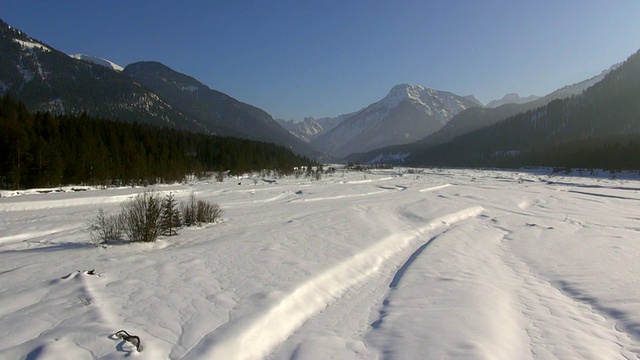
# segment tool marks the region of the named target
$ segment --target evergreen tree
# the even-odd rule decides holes
[[[180,213],[177,207],[177,203],[174,197],[174,193],[168,193],[162,201],[161,208],[162,210],[160,222],[160,227],[162,235],[166,236],[170,236],[177,235],[176,229],[182,225]]]

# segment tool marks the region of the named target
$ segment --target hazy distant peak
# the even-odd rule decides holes
[[[547,96],[555,98],[561,98],[568,97],[580,94],[590,87],[604,79],[607,74],[616,69],[622,65],[622,63],[612,65],[610,68],[604,70],[599,74],[589,79],[573,84],[565,86],[553,92]]]
[[[491,108],[495,108],[507,104],[522,104],[534,101],[540,98],[539,96],[533,95],[526,97],[521,97],[516,93],[508,93],[500,99],[489,102],[485,107]]]
[[[84,54],[73,54],[69,56],[75,59],[84,61],[109,68],[116,71],[121,71],[125,68],[109,60],[93,56]]]
[[[421,85],[416,85],[404,83],[405,84],[400,84],[396,85],[390,90],[390,94],[395,93],[405,93],[405,94],[421,92],[425,91],[432,90]]]
[[[463,98],[473,102],[477,104],[479,106],[483,107],[486,105],[476,97],[473,95],[465,95],[467,96],[463,96]]]
[[[419,98],[422,94],[427,93],[432,93],[437,91],[420,85],[406,84],[399,84],[392,88],[387,96],[402,96],[410,98]]]

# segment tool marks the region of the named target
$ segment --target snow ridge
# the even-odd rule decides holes
[[[51,50],[51,49],[43,44],[32,41],[28,41],[16,39],[14,37],[13,41],[19,44],[22,48],[31,50],[36,49],[46,52],[52,51]]]
[[[125,69],[123,67],[109,60],[98,57],[93,56],[84,54],[73,54],[68,56],[72,58],[92,63],[98,65],[106,67],[119,72]]]

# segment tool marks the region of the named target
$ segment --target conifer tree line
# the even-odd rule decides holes
[[[0,101],[0,187],[14,189],[57,186],[70,184],[111,185],[145,184],[180,181],[190,174],[198,175],[209,172],[226,171],[237,174],[268,169],[289,175],[296,166],[313,164],[308,158],[297,156],[284,147],[262,142],[228,137],[220,137],[136,123],[128,123],[100,118],[93,118],[85,114],[78,116],[53,116],[48,113],[30,113],[23,104],[16,102],[6,94]]]
[[[475,144],[469,142],[468,148],[454,147],[452,143],[433,147],[430,152],[420,158],[420,163],[412,166],[447,166],[481,168],[486,167],[509,168],[532,167],[549,167],[569,169],[601,169],[610,171],[633,170],[640,170],[640,133],[613,135],[588,138],[557,143],[543,144],[532,149],[510,153],[502,151],[470,151]],[[543,143],[543,139],[538,142]]]

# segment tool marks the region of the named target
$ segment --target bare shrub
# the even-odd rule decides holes
[[[181,203],[180,207],[182,215],[183,224],[186,226],[191,226],[196,225],[196,218],[197,202],[195,196],[192,191],[186,203],[182,202]]]
[[[117,241],[122,239],[124,231],[123,217],[121,213],[108,215],[104,213],[103,209],[99,209],[98,215],[96,217],[89,225],[89,233],[94,243],[99,244],[106,244]]]
[[[145,192],[136,196],[133,200],[123,204],[122,209],[122,214],[125,226],[125,232],[130,241],[135,242],[152,242],[156,240],[160,234],[161,230],[160,224],[161,214],[161,201],[157,193],[152,192]]]
[[[89,225],[89,233],[95,243],[104,244],[122,239],[125,233],[130,242],[154,242],[160,235],[171,236],[177,234],[176,229],[183,225],[188,226],[198,226],[219,221],[223,212],[219,205],[196,199],[192,192],[188,201],[180,204],[180,210],[176,209],[176,204],[172,193],[168,194],[163,200],[156,192],[150,191],[138,195],[133,199],[123,204],[119,213],[112,215],[105,215],[101,208],[98,215]]]
[[[196,206],[196,222],[198,226],[208,223],[215,223],[221,218],[222,212],[221,208],[218,204],[206,202],[207,201],[198,200]]]
[[[216,222],[221,218],[222,210],[218,204],[206,202],[206,201],[196,199],[195,195],[192,193],[186,203],[181,203],[181,209],[183,222],[185,226],[202,226],[203,224]]]

